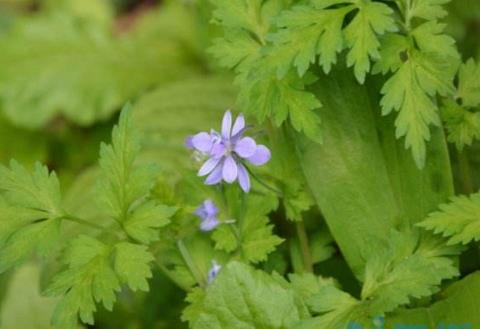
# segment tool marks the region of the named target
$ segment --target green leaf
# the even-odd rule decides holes
[[[214,248],[228,252],[232,252],[239,249],[243,259],[247,262],[256,263],[266,260],[268,255],[284,240],[273,234],[273,226],[269,222],[268,214],[277,208],[278,205],[276,197],[264,195],[260,196],[251,194],[246,198],[244,203],[240,202],[235,206],[238,210],[238,218],[232,218],[236,222],[232,224],[224,224],[218,227],[212,235],[212,237],[216,244]]]
[[[226,32],[224,37],[215,39],[212,46],[208,50],[214,57],[218,59],[220,65],[229,68],[235,68],[240,72],[244,71],[244,67],[247,67],[259,57],[260,53],[261,45],[253,39],[251,37],[246,31],[240,30],[241,31],[234,30],[232,31]]]
[[[326,3],[318,1],[312,6],[298,6],[281,14],[276,23],[281,29],[269,38],[275,43],[275,54],[283,59],[277,69],[278,75],[282,77],[287,74],[291,65],[296,67],[300,76],[306,72],[311,64],[316,62],[316,56],[320,55],[319,62],[326,74],[337,61],[337,54],[346,47],[350,49],[347,55],[347,65],[355,67],[355,75],[358,81],[363,83],[365,79],[365,74],[370,71],[370,60],[379,57],[380,42],[377,36],[397,30],[392,16],[393,10],[385,4],[371,1],[353,2],[354,1],[333,1]],[[357,11],[354,17],[342,31],[346,15],[353,11]],[[334,4],[338,7],[330,8]]]
[[[281,77],[288,73],[291,65],[296,67],[300,76],[304,75],[311,64],[315,63],[317,55],[319,55],[319,62],[323,69],[327,74],[330,70],[332,65],[336,63],[337,54],[344,48],[343,36],[341,30],[346,14],[352,10],[351,6],[330,10],[326,10],[316,9],[310,6],[297,6],[280,14],[277,20],[277,24],[280,28],[280,30],[268,38],[276,45],[275,52],[281,52],[284,60],[277,68],[278,75]]]
[[[245,206],[246,210],[245,214],[239,225],[241,238],[241,249],[243,258],[247,261],[254,263],[260,262],[266,260],[269,253],[273,252],[278,245],[284,240],[273,234],[273,225],[269,223],[268,214],[277,208],[277,202],[276,197],[256,196],[251,195],[248,199]]]
[[[185,138],[199,131],[207,131],[212,128],[212,122],[220,122],[224,111],[235,102],[236,90],[233,86],[231,80],[224,77],[197,76],[178,82],[173,82],[166,86],[159,87],[147,93],[136,102],[132,115],[134,124],[144,137],[145,142],[142,149],[141,159],[158,161],[160,158],[162,169],[168,173],[177,173],[182,169],[187,168],[191,171],[192,161],[191,152],[184,146]]]
[[[381,91],[384,96],[381,101],[384,116],[395,110],[399,112],[395,123],[397,138],[405,136],[405,147],[411,149],[417,166],[421,168],[425,165],[426,149],[425,144],[431,137],[429,125],[440,125],[437,107],[432,97],[438,94],[445,96],[452,93],[453,88],[452,84],[453,79],[451,63],[432,53],[424,53],[413,50],[408,53],[408,59],[402,64],[398,70],[385,84]]]
[[[458,249],[445,247],[442,243],[438,243],[434,240],[427,239],[418,244],[418,238],[411,232],[405,233],[391,232],[388,248],[380,248],[373,252],[366,265],[365,280],[362,291],[362,300],[369,301],[369,311],[374,315],[393,311],[400,306],[408,304],[411,300],[429,296],[436,292],[441,281],[445,279],[451,279],[459,274],[458,270],[452,260],[447,257],[460,253]]]
[[[125,283],[129,286],[131,290],[135,291],[139,290],[144,291],[149,291],[149,286],[147,280],[153,276],[149,265],[154,259],[153,255],[149,252],[145,246],[124,242],[116,244],[115,249],[115,257],[114,268],[121,282]]]
[[[346,43],[350,50],[347,55],[347,66],[354,66],[354,72],[357,79],[360,83],[364,83],[366,74],[371,71],[370,59],[375,60],[380,57],[379,50],[381,44],[378,37],[388,32],[392,32],[397,30],[393,17],[393,10],[385,4],[377,2],[368,1],[366,2],[363,1],[358,3],[358,13],[344,31]]]
[[[39,267],[33,264],[25,264],[17,269],[13,275],[6,291],[5,300],[2,301],[2,308],[0,312],[0,328],[31,329],[51,329],[50,316],[54,309],[55,305],[55,299],[43,297],[39,293],[38,288],[40,284],[40,272]]]
[[[459,151],[463,150],[464,146],[470,146],[473,142],[480,137],[480,112],[470,112],[455,102],[450,100],[446,100],[442,108],[442,118],[448,133],[448,141],[454,143]]]
[[[190,323],[191,327],[195,329],[212,328],[252,329],[257,328],[293,328],[298,321],[308,316],[306,308],[298,299],[294,291],[288,288],[288,284],[263,272],[256,270],[237,262],[232,262],[222,269],[219,275],[207,290],[204,298],[196,301],[202,305],[196,306],[198,313]]]
[[[134,239],[145,244],[159,240],[158,229],[170,223],[169,218],[176,212],[176,208],[163,205],[159,205],[152,201],[149,201],[138,207],[135,211],[125,222],[123,226],[126,232]]]
[[[328,225],[329,229],[354,273],[358,275],[362,273],[366,254],[370,243],[379,239],[384,239],[395,225],[399,217],[399,209],[392,189],[388,188],[390,181],[379,142],[373,114],[376,109],[369,100],[366,88],[358,84],[347,69],[340,69],[336,67],[332,73],[327,76],[322,76],[312,88],[324,105],[319,111],[324,121],[324,143],[320,145],[309,141],[297,135],[293,136],[297,149],[298,161],[303,171],[309,188]],[[347,93],[350,97],[344,97]]]
[[[355,322],[362,325],[369,324],[374,317],[393,311],[402,305],[409,304],[412,299],[429,296],[438,291],[438,286],[443,279],[451,278],[459,274],[457,270],[449,256],[458,254],[459,250],[455,248],[445,247],[441,240],[427,238],[419,244],[416,235],[410,231],[406,233],[392,232],[388,246],[372,246],[375,250],[367,261],[365,272],[365,278],[360,301],[334,286],[333,282],[324,281],[316,287],[309,280],[310,294],[304,294],[307,299],[307,304],[312,312],[320,315],[310,319],[304,320],[298,328],[305,329],[313,328],[342,329]],[[298,287],[298,283],[293,283]]]
[[[93,238],[86,236],[80,236],[71,242],[71,244],[67,250],[65,259],[68,265],[67,269],[56,276],[44,293],[48,296],[59,296],[64,295],[62,299],[58,304],[55,310],[52,320],[55,328],[68,329],[76,328],[78,315],[85,324],[93,324],[94,320],[93,315],[96,310],[96,303],[102,302],[106,309],[111,310],[116,299],[115,293],[120,291],[120,283],[110,261],[111,247]]]
[[[112,134],[112,145],[102,144],[101,146],[99,163],[102,170],[102,179],[98,187],[98,193],[101,203],[108,210],[109,215],[120,221],[126,221],[128,213],[134,202],[148,195],[149,192],[153,185],[155,174],[154,168],[150,166],[146,166],[136,167],[135,162],[140,150],[140,142],[132,123],[129,104],[122,111],[118,125],[114,127]]]
[[[9,167],[0,166],[0,189],[5,192],[4,199],[0,201],[1,212],[0,217],[0,274],[21,262],[35,251],[46,256],[55,246],[59,236],[61,219],[64,213],[61,207],[61,194],[58,179],[54,173],[49,173],[47,168],[37,163],[33,174],[13,160]]]
[[[272,117],[277,126],[281,125],[289,117],[292,125],[296,130],[302,132],[311,139],[318,142],[322,140],[320,126],[320,119],[314,111],[322,105],[315,96],[309,92],[305,90],[307,81],[298,81],[298,78],[293,75],[289,75],[280,80],[276,75],[272,69],[271,63],[265,63],[260,61],[256,64],[260,66],[252,69],[246,83],[242,85],[238,100],[239,107],[255,115],[261,122],[265,121],[267,117]]]
[[[188,64],[191,60],[184,50],[184,41],[171,37],[167,32],[155,33],[143,29],[141,38],[133,33],[113,38],[112,26],[103,26],[56,9],[53,13],[40,13],[17,20],[12,29],[0,36],[2,51],[0,55],[0,96],[5,114],[15,124],[30,128],[40,128],[60,116],[81,125],[90,125],[98,121],[107,119],[127,101],[151,86],[169,81],[177,77],[186,75],[194,70]],[[164,29],[165,32],[175,27],[171,26]]]
[[[411,1],[407,0],[395,0],[406,6],[409,17],[415,17],[422,18],[428,20],[432,20],[438,18],[442,18],[447,15],[447,11],[442,6],[452,0],[415,0]],[[410,5],[405,5],[408,3]]]
[[[360,302],[351,296],[332,285],[325,285],[312,297],[308,300],[308,304],[312,311],[319,313],[323,313],[322,315],[303,321],[300,325],[295,328],[299,329],[312,329],[316,328],[335,329],[344,329],[353,321],[364,324],[368,318],[362,309]]]
[[[476,64],[473,59],[469,59],[466,63],[460,66],[459,75],[458,80],[459,78],[457,95],[456,96],[462,100],[462,106],[473,107],[480,105],[480,65]]]
[[[439,206],[439,211],[434,212],[428,216],[429,217],[417,225],[431,231],[436,234],[441,234],[446,237],[449,237],[448,243],[449,245],[461,243],[466,244],[472,241],[476,241],[480,240],[480,192],[469,196],[463,196],[453,197],[450,203],[443,204]]]
[[[334,239],[338,245],[347,262],[358,277],[362,276],[365,259],[371,251],[371,243],[380,240],[386,241],[391,229],[398,225],[410,227],[422,219],[453,194],[453,183],[445,139],[441,129],[433,129],[432,140],[428,145],[428,164],[423,170],[419,170],[412,159],[393,133],[393,118],[379,116],[377,87],[384,81],[376,85],[371,78],[365,86],[358,85],[346,69],[335,67],[334,75],[322,76],[312,88],[324,105],[319,111],[325,122],[325,139],[322,145],[312,143],[297,135],[290,137],[295,141],[298,159],[309,187]],[[351,97],[345,98],[345,93]]]
[[[480,326],[480,317],[476,303],[477,297],[480,293],[480,273],[476,272],[453,284],[440,294],[440,299],[432,305],[428,307],[402,310],[395,314],[386,318],[386,328],[394,328],[397,324],[408,325],[416,325],[420,324],[425,325],[425,328],[432,329],[438,328],[438,326],[447,324],[454,325],[463,325],[474,328]]]

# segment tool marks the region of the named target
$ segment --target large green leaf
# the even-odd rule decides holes
[[[480,313],[478,310],[478,296],[480,296],[480,272],[476,272],[451,286],[440,295],[441,300],[428,307],[401,311],[391,317],[387,317],[387,324],[386,328],[393,328],[394,325],[402,324],[407,325],[423,325],[430,329],[436,329],[441,323],[446,326],[453,325],[457,325],[457,328],[477,328],[480,324]]]
[[[320,110],[325,132],[323,144],[318,144],[296,136],[299,158],[309,185],[333,235],[354,272],[360,274],[364,264],[364,259],[369,256],[373,241],[383,241],[394,226],[410,225],[419,221],[440,203],[445,201],[453,192],[451,173],[443,133],[439,130],[435,131],[428,146],[426,169],[419,170],[400,141],[395,139],[392,118],[379,117],[378,91],[373,84],[366,87],[358,85],[349,73],[337,68],[330,76],[322,76],[314,86],[316,95],[324,105]]]

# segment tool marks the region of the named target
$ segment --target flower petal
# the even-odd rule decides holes
[[[229,110],[225,112],[222,122],[222,137],[225,139],[230,139],[232,126],[232,116],[230,111]]]
[[[220,183],[222,179],[222,167],[223,169],[222,163],[219,163],[215,168],[210,174],[205,181],[205,184],[208,185],[214,185]]]
[[[215,227],[219,225],[220,223],[217,218],[213,217],[209,217],[201,222],[200,227],[201,230],[207,232],[207,231],[211,231],[216,228]]]
[[[251,185],[250,184],[250,180],[248,172],[245,167],[241,164],[239,164],[238,167],[238,178],[240,186],[245,193],[248,193],[250,190]]]
[[[239,114],[233,126],[231,134],[233,136],[237,135],[237,134],[245,128],[245,120],[243,114]]]
[[[193,140],[193,136],[188,136],[185,140],[185,146],[189,149],[194,149]]]
[[[216,158],[212,157],[213,158],[209,158],[202,166],[198,172],[198,176],[204,176],[208,174],[213,171],[220,161],[220,158]]]
[[[209,217],[214,216],[216,216],[218,213],[218,209],[214,203],[211,199],[208,199],[204,201],[204,208]]]
[[[262,145],[258,145],[256,150],[254,154],[246,159],[248,160],[248,161],[257,166],[263,165],[264,164],[269,161],[271,157],[271,153],[269,149],[266,146]]]
[[[218,143],[214,145],[213,146],[210,153],[211,156],[217,158],[221,158],[225,153],[226,149],[223,143]]]
[[[213,145],[212,140],[209,134],[205,132],[201,132],[193,136],[191,140],[191,143],[194,148],[204,153],[209,153],[212,148]]]
[[[236,163],[232,156],[228,156],[225,160],[223,164],[223,169],[222,174],[223,178],[227,183],[231,183],[235,181],[237,177],[238,172],[238,168]]]
[[[207,216],[207,214],[203,203],[202,205],[201,205],[195,210],[194,214],[199,217],[203,219],[205,219]]]
[[[248,158],[254,155],[257,149],[257,145],[253,138],[247,137],[245,137],[241,139],[235,144],[234,150],[240,157],[244,158]]]

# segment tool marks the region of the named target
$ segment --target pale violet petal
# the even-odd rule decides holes
[[[235,122],[232,129],[231,135],[234,136],[236,135],[245,128],[245,120],[243,114],[239,114],[235,121]]]
[[[191,140],[191,143],[194,148],[204,153],[209,153],[212,148],[213,145],[212,140],[209,134],[205,132],[201,132],[193,136]]]
[[[224,115],[222,122],[222,128],[221,133],[222,131],[222,137],[227,140],[230,139],[232,126],[232,115],[230,111],[228,109]]]
[[[247,137],[245,137],[241,139],[235,144],[234,150],[240,157],[244,158],[248,158],[252,156],[256,153],[257,147],[257,145],[253,138]]]
[[[217,218],[213,217],[208,217],[210,218],[207,218],[201,222],[200,227],[201,230],[207,232],[207,231],[211,231],[217,227],[220,223]]]
[[[210,154],[212,157],[219,158],[225,155],[226,151],[226,149],[223,143],[218,143],[214,145],[213,146],[210,153]]]
[[[185,146],[189,149],[193,149],[195,148],[193,144],[193,137],[195,136],[188,136],[185,140]]]
[[[212,157],[205,162],[198,172],[198,176],[204,176],[208,174],[213,171],[218,164],[220,160],[220,158],[216,158]]]
[[[262,145],[258,145],[256,150],[254,154],[250,157],[247,158],[248,161],[257,166],[263,165],[269,161],[271,157],[271,153],[269,149],[266,146]]]
[[[231,183],[235,181],[237,177],[238,172],[237,165],[235,161],[232,156],[228,156],[223,163],[223,167],[222,176],[224,180],[228,183]]]
[[[250,178],[248,172],[245,167],[241,164],[239,164],[238,167],[238,178],[240,186],[245,193],[248,193],[250,190],[251,185],[250,184]]]
[[[220,183],[222,179],[222,171],[223,167],[221,162],[210,174],[205,181],[205,184],[208,185],[214,185]]]
[[[205,210],[209,217],[214,216],[216,216],[218,213],[218,209],[215,204],[211,199],[208,199],[204,201],[204,206]]]

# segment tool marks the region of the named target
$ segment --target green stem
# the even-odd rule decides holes
[[[62,219],[71,221],[82,225],[101,230],[103,230],[106,228],[102,226],[74,216],[70,215],[66,214],[68,215],[63,216]]]
[[[283,197],[283,193],[279,190],[273,187],[266,183],[262,180],[255,174],[251,170],[248,166],[245,166],[245,167],[250,175],[259,183],[264,187],[273,192],[279,197]]]
[[[158,267],[165,276],[167,277],[174,283],[183,290],[188,292],[190,289],[190,287],[184,284],[177,279],[166,267],[157,260],[156,263]]]
[[[178,240],[177,243],[177,247],[187,267],[191,273],[195,280],[199,285],[201,287],[205,287],[206,285],[206,280],[203,276],[198,269],[189,252],[182,240]]]
[[[308,238],[303,220],[302,221],[296,222],[295,227],[296,225],[296,230],[299,241],[300,248],[302,256],[304,267],[305,272],[313,273],[313,263],[312,256],[310,250]]]

